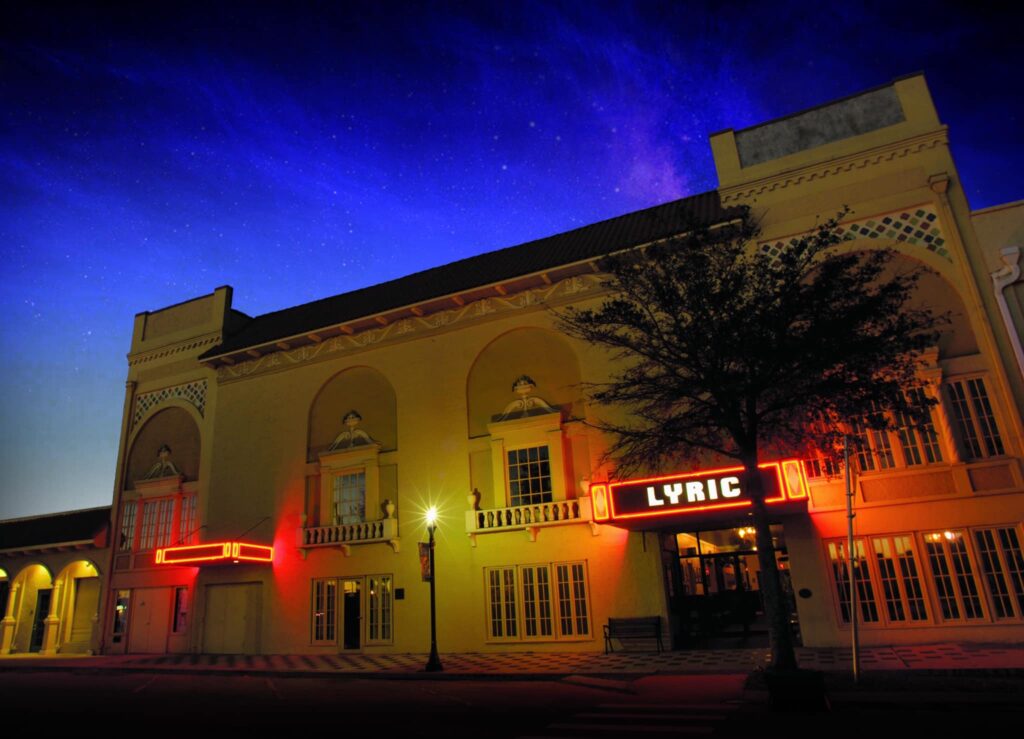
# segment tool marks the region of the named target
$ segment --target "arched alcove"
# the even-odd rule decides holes
[[[50,571],[43,565],[34,563],[23,567],[12,581],[10,597],[14,599],[12,615],[15,620],[13,638],[11,645],[12,652],[21,652],[38,651],[42,644],[43,634],[43,619],[48,615],[54,582]]]
[[[198,426],[189,412],[181,407],[171,406],[162,409],[148,419],[133,439],[128,457],[125,479],[125,487],[132,490],[135,481],[144,479],[160,458],[160,448],[165,445],[171,449],[169,460],[186,480],[198,479],[200,460],[200,434]]]
[[[309,416],[307,452],[309,461],[315,461],[319,453],[328,449],[345,427],[343,420],[350,411],[356,411],[361,418],[358,427],[380,445],[381,452],[397,449],[397,403],[394,388],[385,376],[373,368],[361,366],[343,370],[328,380],[316,395],[310,409]]]
[[[99,572],[94,563],[88,560],[77,560],[65,566],[53,581],[60,584],[59,602],[55,611],[59,619],[59,630],[55,646],[59,652],[76,653],[84,653],[91,650],[94,629],[98,621],[101,590]]]
[[[471,367],[467,380],[467,400],[469,437],[487,435],[487,426],[516,396],[512,388],[514,380],[523,375],[530,376],[536,385],[535,394],[551,405],[560,408],[566,417],[582,417],[583,411],[579,362],[574,351],[565,338],[555,332],[537,328],[523,328],[510,331],[496,338],[483,348]]]
[[[963,300],[956,288],[946,279],[936,271],[930,269],[922,275],[913,294],[908,302],[908,307],[913,309],[928,308],[937,315],[946,315],[950,322],[940,326],[939,355],[942,359],[975,354],[979,352],[978,344]],[[923,265],[918,260],[905,254],[897,254],[888,266],[884,278],[910,271]]]

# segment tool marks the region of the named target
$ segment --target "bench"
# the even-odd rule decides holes
[[[615,618],[609,618],[608,623],[604,626],[605,654],[613,650],[611,640],[618,639],[621,643],[623,639],[656,639],[657,653],[663,651],[661,620],[661,616],[653,616],[649,617]]]

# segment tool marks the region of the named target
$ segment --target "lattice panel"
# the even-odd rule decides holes
[[[919,207],[864,219],[840,225],[837,230],[844,240],[853,240],[858,238],[889,239],[904,243],[909,246],[928,250],[952,263],[952,256],[946,247],[946,240],[942,234],[939,226],[938,215],[930,205],[924,205]],[[774,258],[786,247],[798,242],[799,238],[795,237],[786,241],[766,242],[760,245],[761,251]]]
[[[136,396],[132,423],[133,427],[154,408],[173,398],[181,399],[193,405],[199,411],[200,415],[204,415],[205,409],[207,386],[206,379],[180,385],[165,388]]]

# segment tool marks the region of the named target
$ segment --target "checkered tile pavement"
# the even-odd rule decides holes
[[[462,653],[441,655],[445,673],[459,675],[557,675],[580,674],[619,675],[727,673],[748,672],[769,663],[768,649],[718,649],[655,653],[619,652],[606,655],[599,653]],[[5,655],[0,662],[3,668],[23,665],[27,667],[62,666],[121,669],[194,670],[323,674],[411,674],[422,672],[426,661],[426,654],[248,655],[139,655],[98,657],[19,655]],[[1024,648],[947,643],[933,645],[864,648],[861,652],[861,665],[864,670],[1024,670]],[[845,671],[851,669],[850,649],[800,648],[797,656],[802,667],[827,671]]]

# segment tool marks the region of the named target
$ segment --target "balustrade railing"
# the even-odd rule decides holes
[[[346,548],[353,545],[387,542],[397,551],[398,531],[398,523],[396,517],[377,520],[346,524],[307,527],[299,529],[298,535],[300,548],[339,546]]]
[[[534,540],[538,528],[583,523],[592,523],[591,501],[589,496],[577,499],[557,501],[500,508],[475,510],[466,512],[466,522],[467,532],[472,537],[477,534],[519,530],[527,530]]]

